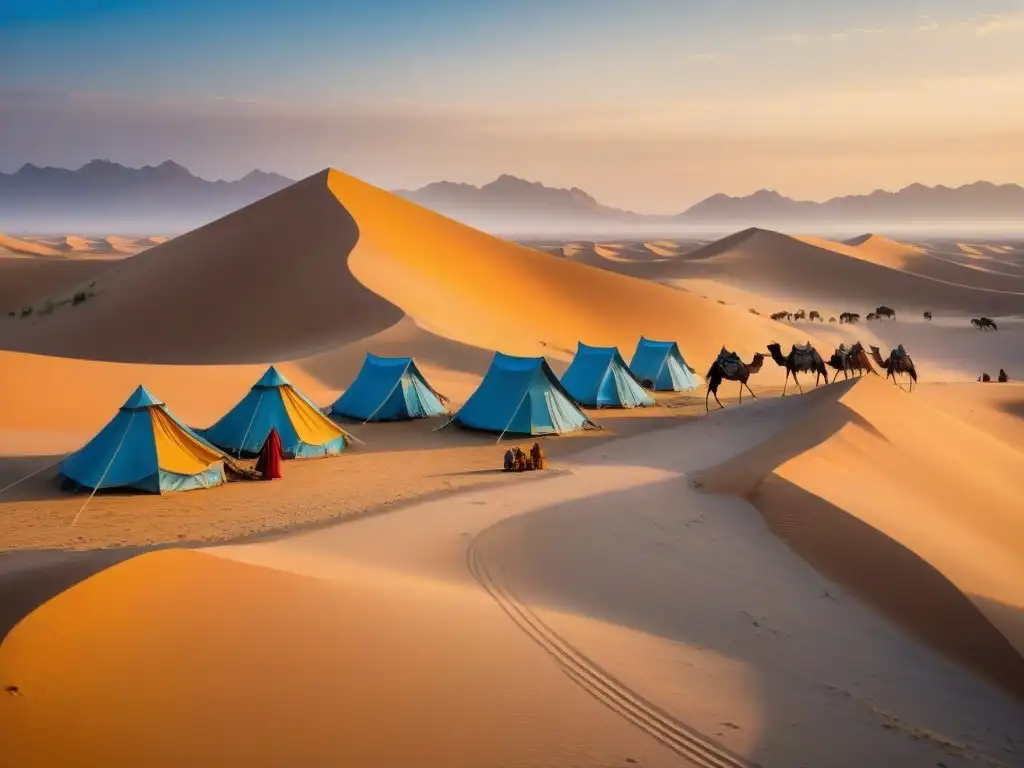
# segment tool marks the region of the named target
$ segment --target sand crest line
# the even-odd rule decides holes
[[[487,528],[476,535],[467,547],[466,564],[472,576],[522,632],[550,655],[572,681],[598,701],[673,751],[701,768],[762,768],[759,764],[746,761],[676,720],[606,672],[552,629],[491,573],[477,545],[480,538],[491,529]]]

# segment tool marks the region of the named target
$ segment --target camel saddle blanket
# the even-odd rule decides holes
[[[815,368],[817,354],[814,349],[810,344],[804,345],[798,345],[794,344],[792,350],[794,365],[798,370],[809,370]]]
[[[722,371],[723,375],[727,378],[735,377],[739,375],[743,364],[738,354],[727,350],[723,347],[717,357],[717,362]]]

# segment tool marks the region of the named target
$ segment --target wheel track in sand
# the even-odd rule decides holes
[[[472,540],[466,552],[467,567],[474,578],[518,628],[552,657],[570,679],[605,706],[699,768],[761,768],[757,764],[743,759],[676,720],[606,672],[550,627],[493,575],[477,545],[484,531]]]

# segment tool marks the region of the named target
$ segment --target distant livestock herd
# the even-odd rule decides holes
[[[825,322],[824,317],[816,310],[805,311],[804,309],[799,309],[794,312],[783,310],[770,314],[771,319],[780,322],[816,321]],[[896,320],[896,312],[893,308],[883,305],[878,307],[872,312],[867,313],[865,319],[871,321],[885,319]],[[856,324],[860,322],[861,314],[853,312],[842,312],[838,317],[832,316],[828,318],[828,323],[851,324]],[[974,327],[985,331],[989,330],[998,331],[998,327],[995,321],[985,316],[977,318],[973,318],[969,321]],[[932,311],[925,311],[922,318],[926,321],[930,321],[934,318]]]

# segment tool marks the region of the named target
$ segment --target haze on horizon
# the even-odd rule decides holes
[[[504,172],[556,186],[584,188],[604,204],[649,213],[676,213],[716,191],[740,196],[765,187],[810,200],[913,183],[957,185],[983,179],[999,183],[1024,181],[1024,0],[975,0],[970,6],[950,0],[880,2],[715,0],[685,2],[582,0],[496,2],[381,0],[372,4],[295,0],[286,6],[264,1],[9,0],[0,11],[0,126],[0,171],[11,172],[26,162],[75,168],[97,156],[136,166],[172,158],[204,177],[236,178],[256,167],[297,178],[331,165],[385,188],[413,188],[441,179],[481,184]]]

